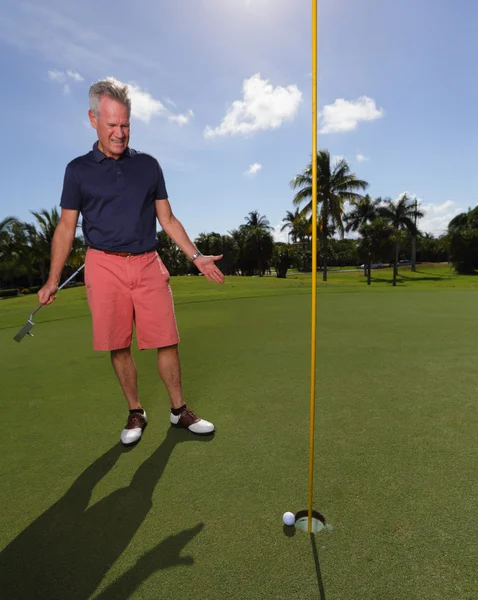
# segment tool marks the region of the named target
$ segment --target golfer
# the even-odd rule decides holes
[[[71,250],[80,212],[84,237],[88,248],[85,261],[85,280],[88,302],[92,317],[94,350],[110,352],[113,366],[129,407],[129,415],[120,439],[125,446],[137,444],[147,424],[147,416],[138,396],[137,373],[131,350],[133,324],[139,349],[158,349],[158,372],[166,387],[171,404],[170,421],[172,426],[186,429],[200,436],[214,433],[213,424],[196,416],[186,404],[183,397],[178,347],[179,337],[175,316],[169,272],[156,251],[156,217],[166,233],[191,260],[210,282],[224,283],[224,276],[215,264],[222,256],[203,256],[192,243],[182,225],[174,215],[169,202],[162,170],[156,158],[129,148],[131,103],[127,87],[111,77],[93,84],[89,91],[90,109],[89,118],[98,138],[90,152],[71,161],[66,167],[60,205],[61,217],[52,241],[51,266],[48,280],[38,293],[40,304],[50,304],[55,298],[61,274]]]

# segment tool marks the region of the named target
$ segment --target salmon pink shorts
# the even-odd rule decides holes
[[[131,347],[134,327],[136,331],[137,346],[140,350],[164,347],[179,344],[179,339],[172,293],[170,286],[170,274],[156,251],[143,254],[124,257],[89,248],[87,252],[85,263],[85,282],[89,307],[92,315],[93,327],[93,349],[100,351],[108,351]]]

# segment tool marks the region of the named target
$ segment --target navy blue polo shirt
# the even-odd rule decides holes
[[[97,249],[139,253],[153,250],[156,245],[156,220],[155,201],[168,198],[162,170],[157,160],[150,155],[127,148],[119,159],[110,158],[100,151],[96,142],[90,152],[71,161],[66,167],[60,204],[62,208],[81,211],[83,234],[87,245]]]

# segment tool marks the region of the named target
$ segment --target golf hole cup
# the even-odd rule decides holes
[[[287,526],[293,526],[295,523],[295,516],[291,511],[290,513],[289,511],[284,513],[282,519],[283,519],[283,523]]]

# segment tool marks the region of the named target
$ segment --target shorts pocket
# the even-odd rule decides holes
[[[165,280],[169,281],[170,277],[170,274],[166,266],[163,262],[159,255],[157,257],[157,262],[162,276]]]

